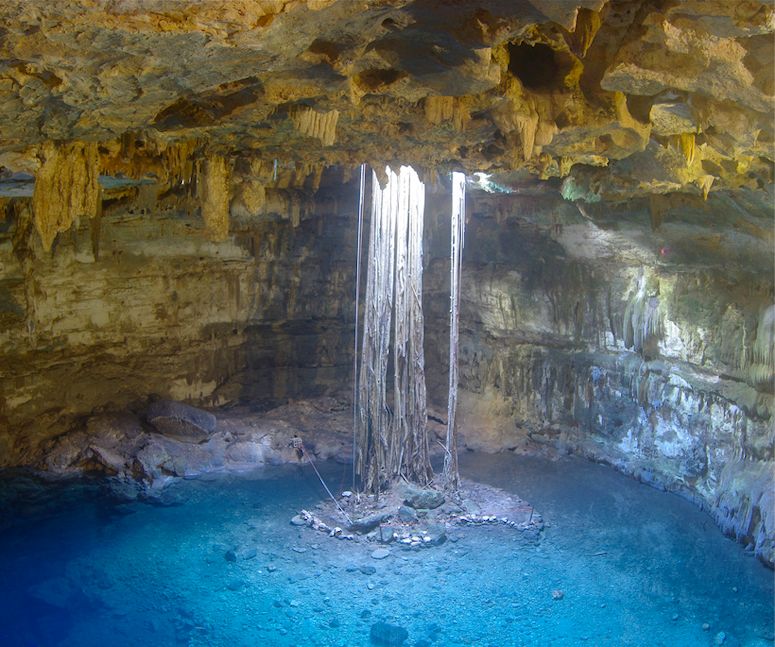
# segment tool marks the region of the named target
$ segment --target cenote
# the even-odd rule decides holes
[[[381,620],[407,629],[407,645],[711,645],[724,635],[724,644],[762,646],[772,640],[772,573],[719,533],[711,519],[688,502],[581,459],[549,460],[518,455],[464,455],[462,473],[525,494],[543,510],[547,527],[538,541],[526,541],[500,525],[453,529],[444,545],[427,549],[393,548],[387,559],[372,559],[372,546],[342,542],[288,524],[288,511],[312,506],[326,496],[310,467],[270,467],[258,473],[182,480],[169,487],[156,503],[115,501],[96,482],[62,484],[56,489],[28,479],[4,482],[2,553],[2,644],[7,645],[370,645],[370,627]],[[347,467],[327,464],[321,469],[329,482],[348,481]],[[563,599],[552,599],[553,590],[562,590]]]
[[[1,0],[0,19],[0,645],[13,647],[318,645],[344,647],[773,646],[775,535],[775,8],[770,0],[115,0],[108,2]]]

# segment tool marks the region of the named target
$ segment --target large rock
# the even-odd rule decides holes
[[[365,533],[370,531],[389,519],[390,519],[391,515],[390,513],[376,513],[353,521],[350,526],[350,530],[361,533]]]
[[[152,403],[148,408],[146,416],[149,423],[161,434],[179,440],[188,442],[199,443],[207,441],[216,428],[216,419],[213,414],[186,404],[170,400],[159,400]]]
[[[440,492],[435,490],[418,488],[409,486],[405,494],[405,504],[416,509],[434,509],[442,505],[445,501],[444,495]]]

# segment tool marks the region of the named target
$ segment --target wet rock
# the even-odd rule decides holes
[[[296,515],[292,517],[290,521],[291,525],[298,526],[303,526],[307,525],[307,521],[301,516],[300,515]]]
[[[442,544],[447,540],[446,529],[443,525],[429,525],[423,537],[423,544],[426,546],[437,546]]]
[[[387,558],[391,553],[387,548],[376,548],[371,554],[372,559],[381,560]]]
[[[351,525],[349,529],[359,533],[365,533],[369,532],[384,522],[391,518],[391,513],[376,513],[354,521]]]
[[[196,443],[206,442],[215,430],[216,426],[216,417],[208,412],[186,404],[170,400],[159,400],[150,404],[146,413],[146,417],[149,423],[161,434],[180,441]]]
[[[374,566],[368,565],[363,565],[365,566],[361,566],[358,570],[362,573],[366,575],[372,575],[376,573],[376,569]]]
[[[378,622],[371,625],[370,636],[370,640],[372,644],[384,647],[400,647],[408,638],[408,631],[402,627],[383,622]]]
[[[435,490],[409,487],[406,492],[405,504],[415,509],[434,509],[440,506],[445,502],[445,498],[443,494]]]
[[[416,511],[414,508],[404,505],[399,508],[398,515],[399,519],[403,522],[408,523],[416,522],[418,520],[418,516]]]

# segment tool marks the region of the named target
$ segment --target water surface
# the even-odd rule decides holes
[[[157,504],[119,502],[97,483],[43,486],[31,479],[7,478],[0,485],[0,644],[10,646],[119,646],[128,645],[243,646],[274,645],[367,646],[371,624],[382,620],[404,627],[410,635],[405,645],[426,646],[593,645],[712,646],[723,631],[724,645],[771,646],[773,629],[773,573],[720,533],[710,518],[684,500],[642,485],[605,467],[572,458],[555,461],[509,455],[465,455],[460,458],[463,474],[518,493],[541,511],[548,526],[537,544],[524,541],[516,531],[500,526],[454,530],[445,546],[417,551],[394,549],[386,560],[371,559],[372,546],[339,541],[288,525],[288,519],[301,508],[313,506],[325,495],[310,467],[271,468],[251,475],[223,475],[175,482]],[[321,468],[334,491],[347,488],[350,467],[326,464]],[[561,601],[552,598],[554,589],[564,592]]]

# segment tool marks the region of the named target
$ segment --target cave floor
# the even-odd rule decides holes
[[[511,528],[495,524],[452,531],[446,544],[426,549],[392,549],[388,558],[372,559],[373,545],[337,540],[289,524],[290,514],[318,503],[326,496],[309,466],[284,466],[244,475],[217,475],[174,482],[155,503],[115,501],[96,481],[46,486],[27,478],[6,478],[0,485],[0,645],[52,645],[230,645],[368,645],[371,625],[382,620],[407,629],[406,645],[559,645],[723,645],[760,646],[773,645],[773,574],[734,542],[723,537],[711,519],[686,501],[635,482],[605,467],[572,458],[556,461],[510,455],[465,454],[460,458],[463,475],[520,495],[542,512],[546,526],[539,541],[527,541]],[[318,464],[334,492],[348,489],[350,466]]]

